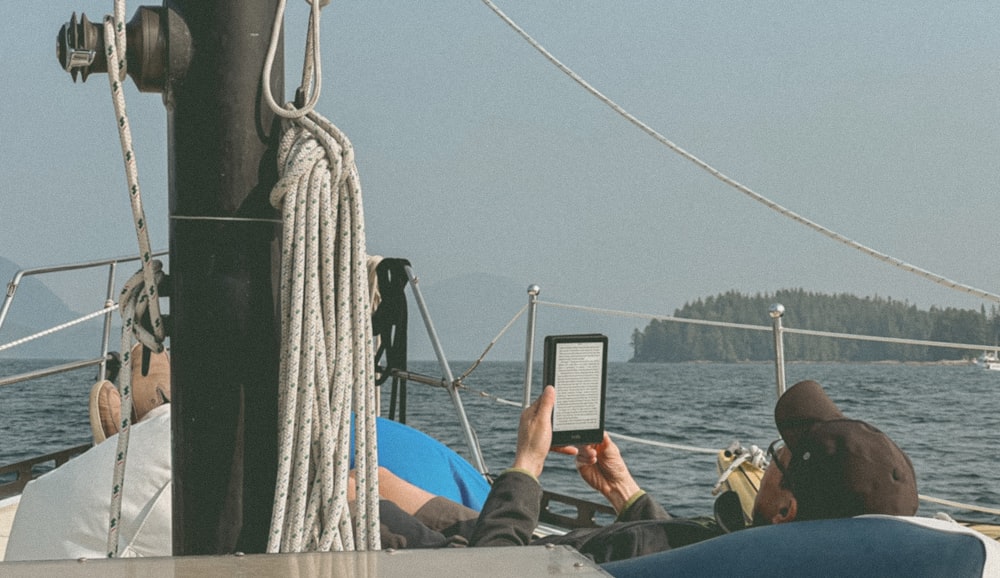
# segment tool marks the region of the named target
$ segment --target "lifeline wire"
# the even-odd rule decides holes
[[[773,332],[773,326],[756,325],[663,315],[649,314],[544,301],[539,300],[537,304],[572,310],[584,311],[597,314],[655,320],[687,324],[759,331]],[[781,330],[787,334],[794,334],[837,338],[842,339],[946,348],[975,350],[992,349],[992,345],[974,344],[876,336],[791,328],[786,327]]]
[[[571,69],[560,61],[503,12],[490,0],[482,0],[484,4],[498,16],[511,28],[554,65],[578,84],[629,122],[682,157],[693,163],[724,183],[765,206],[830,238],[895,267],[922,277],[940,285],[992,301],[1000,303],[1000,295],[954,281],[868,247],[802,216],[755,192],[748,187],[729,177],[696,156],[682,148],[653,129],[596,89]]]
[[[99,310],[76,319],[16,340],[2,345],[0,345],[0,351],[13,348],[34,340],[60,331],[97,317],[101,316],[118,309],[118,305],[112,303],[103,309]]]

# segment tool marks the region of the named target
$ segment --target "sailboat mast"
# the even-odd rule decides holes
[[[277,4],[277,0],[168,0],[164,6],[180,15],[190,34],[193,55],[183,78],[168,80],[164,99],[168,116],[170,183],[170,255],[173,379],[173,538],[175,555],[266,551],[277,464],[277,417],[278,343],[272,287],[272,243],[277,237],[276,213],[267,200],[276,178],[275,151],[279,130],[272,111],[261,102],[261,76]],[[283,94],[283,58],[277,58],[272,73],[272,93]]]
[[[143,92],[162,92],[167,113],[170,232],[169,297],[172,386],[173,494],[173,552],[180,555],[265,552],[275,485],[277,446],[277,392],[279,345],[272,284],[272,246],[278,235],[277,215],[267,198],[276,180],[275,150],[280,128],[268,106],[262,103],[261,77],[278,0],[165,0],[162,7],[140,7],[128,27],[129,73]],[[74,76],[107,71],[102,27],[74,17],[59,33],[59,59]],[[272,94],[283,94],[283,51],[279,43],[271,78]]]

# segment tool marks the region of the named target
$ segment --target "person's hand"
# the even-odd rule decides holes
[[[593,488],[605,496],[619,514],[627,502],[640,488],[633,478],[626,465],[617,446],[613,443],[606,432],[603,439],[600,443],[580,446],[576,454],[576,466],[582,478]]]
[[[542,472],[545,460],[551,446],[552,434],[552,416],[555,400],[555,389],[551,385],[545,387],[539,397],[529,406],[523,410],[520,419],[515,459],[513,466],[530,472],[537,478]]]

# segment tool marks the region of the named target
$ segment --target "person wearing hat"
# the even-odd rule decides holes
[[[886,434],[865,422],[846,418],[817,382],[804,380],[788,389],[775,405],[775,421],[781,438],[769,447],[772,460],[764,475],[753,507],[753,526],[873,514],[911,516],[917,512],[918,501],[914,469],[909,458]],[[583,480],[606,497],[618,513],[617,521],[602,528],[573,530],[564,535],[531,540],[538,519],[541,488],[537,481],[549,449],[554,391],[547,387],[535,402],[522,413],[514,466],[497,478],[469,539],[471,546],[487,546],[552,543],[570,545],[601,563],[667,550],[718,536],[735,529],[732,523],[720,523],[720,503],[726,501],[722,495],[716,504],[716,518],[674,518],[635,482],[616,445],[606,436],[600,444],[555,450],[576,455],[576,465]]]
[[[400,481],[389,472],[380,472],[382,498],[404,511],[385,512],[382,522],[387,535],[409,534],[408,538],[394,547],[430,547],[466,545],[476,547],[551,544],[569,545],[600,563],[626,559],[696,543],[742,528],[742,512],[735,516],[726,513],[740,508],[736,493],[728,492],[717,498],[714,517],[674,518],[635,482],[616,444],[606,435],[601,443],[574,447],[551,448],[551,417],[555,397],[554,388],[546,387],[538,398],[521,413],[514,464],[496,479],[479,514]],[[830,518],[844,518],[867,514],[913,516],[918,506],[914,469],[908,457],[887,435],[865,422],[846,418],[817,382],[805,380],[789,388],[776,404],[775,419],[781,439],[770,445],[771,463],[766,469],[753,507],[753,526]],[[562,535],[533,538],[539,519],[542,490],[538,480],[550,450],[575,456],[580,476],[607,499],[618,514],[616,521],[603,527],[576,529]],[[410,491],[397,493],[393,488],[403,486]]]
[[[754,525],[801,520],[840,518],[869,514],[913,515],[919,505],[913,466],[907,455],[885,434],[866,422],[845,417],[816,381],[804,381],[793,386],[778,400],[775,410],[775,421],[781,438],[769,447],[773,465],[766,470],[754,508]]]

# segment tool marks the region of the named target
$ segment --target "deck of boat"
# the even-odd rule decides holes
[[[515,556],[508,548],[475,548],[432,550],[390,550],[374,552],[355,552],[211,556],[113,559],[93,559],[29,562],[11,562],[4,565],[3,574],[6,578],[34,578],[38,576],[59,576],[63,578],[87,578],[117,576],[169,576],[173,578],[200,578],[204,576],[249,576],[272,577],[307,576],[352,576],[413,578],[450,576],[536,576],[542,568],[545,575],[610,576],[588,558],[565,546],[532,546],[519,548]]]
[[[501,548],[356,552],[142,558],[96,559],[8,562],[3,563],[2,575],[6,578],[14,578],[58,575],[62,578],[85,578],[117,576],[169,576],[176,578],[211,576],[258,576],[262,577],[311,576],[359,576],[401,578],[440,577],[445,567],[448,575],[465,576],[533,576],[539,568],[545,568],[548,575],[609,576],[589,559],[568,547],[520,547],[516,556],[511,556],[509,550]],[[0,562],[4,562],[4,557],[19,498],[0,499]]]

